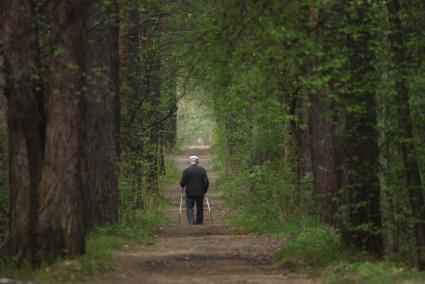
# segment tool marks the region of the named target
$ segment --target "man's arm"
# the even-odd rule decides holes
[[[186,185],[186,171],[183,171],[182,176],[180,182],[181,187],[184,188]]]
[[[203,184],[204,193],[207,193],[209,186],[209,182],[208,178],[207,173],[208,172],[204,171],[204,175]]]

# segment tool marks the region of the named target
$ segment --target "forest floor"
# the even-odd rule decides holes
[[[301,284],[318,283],[320,280],[313,280],[304,275],[296,274],[281,267],[274,261],[274,253],[282,244],[282,240],[275,237],[250,234],[234,228],[229,225],[225,218],[225,210],[222,200],[214,194],[214,181],[216,177],[215,173],[210,169],[209,162],[210,153],[209,149],[194,148],[185,150],[174,158],[177,167],[180,171],[187,166],[186,160],[189,155],[198,155],[201,160],[200,165],[206,168],[212,185],[208,195],[213,212],[214,223],[210,220],[207,207],[204,211],[204,225],[191,226],[187,225],[184,210],[181,217],[181,225],[178,221],[179,217],[180,188],[177,181],[161,190],[172,206],[167,209],[166,214],[170,221],[169,224],[159,226],[155,231],[156,241],[150,244],[142,244],[126,247],[120,251],[113,253],[117,259],[117,264],[106,272],[100,273],[89,279],[89,283],[226,283],[285,283]]]

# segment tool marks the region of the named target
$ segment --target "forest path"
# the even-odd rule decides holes
[[[271,237],[248,234],[230,227],[224,218],[225,210],[223,206],[223,201],[214,194],[214,181],[216,177],[215,173],[209,169],[210,150],[197,148],[183,150],[175,159],[177,167],[181,170],[187,166],[186,162],[189,155],[196,155],[200,157],[200,165],[206,168],[212,185],[208,195],[213,212],[214,224],[210,220],[207,207],[204,211],[204,226],[189,226],[186,221],[185,210],[182,214],[181,224],[178,223],[180,192],[178,181],[161,190],[173,206],[165,212],[171,223],[158,227],[155,233],[157,240],[154,244],[140,244],[127,248],[115,253],[120,264],[108,271],[89,280],[90,283],[222,283],[280,283],[307,284],[316,282],[300,275],[290,273],[279,267],[274,261],[273,254],[281,244],[281,240]]]

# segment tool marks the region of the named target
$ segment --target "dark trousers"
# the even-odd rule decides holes
[[[186,196],[186,210],[188,223],[191,224],[203,224],[203,206],[204,196]],[[196,223],[195,222],[194,214],[193,209],[196,202]]]

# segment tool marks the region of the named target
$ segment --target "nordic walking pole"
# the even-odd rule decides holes
[[[179,216],[179,224],[181,223],[181,219],[182,207],[183,196],[183,192],[184,188],[183,190],[182,188],[180,201]]]
[[[210,215],[211,222],[214,223],[213,216],[212,217],[212,212],[208,199],[206,195],[205,198],[207,205]]]

